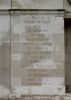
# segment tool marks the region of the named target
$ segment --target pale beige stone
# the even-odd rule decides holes
[[[8,42],[6,43],[10,42],[10,37],[11,39],[10,35],[11,37],[10,32],[10,16],[7,14],[3,15],[2,13],[0,16],[0,42],[1,40],[0,45],[2,45],[1,41],[2,42]]]
[[[63,9],[63,0],[12,0],[12,8],[15,9]]]
[[[16,89],[14,90],[17,94],[18,92],[20,93],[29,94],[29,92],[32,94],[47,94],[49,90],[49,94],[53,94],[59,93],[57,94],[64,93],[65,89],[64,82],[64,31],[63,26],[64,28],[64,22],[63,17],[57,17],[54,15],[47,15],[42,13],[40,16],[40,14],[36,14],[34,15],[33,13],[29,14],[28,13],[24,15],[23,14],[19,15],[12,16],[11,23],[12,21],[11,28],[12,28],[11,31],[11,65],[12,69],[11,72],[12,78],[11,76],[12,82],[12,87]],[[62,77],[63,81],[63,85],[62,86],[52,87],[53,86],[48,87],[46,84],[44,88],[44,86],[41,81],[42,77],[51,77],[57,78]],[[55,92],[53,91],[54,89],[55,91]],[[25,87],[25,92],[24,90]],[[17,81],[17,85],[16,83]],[[45,67],[46,66],[48,67]],[[52,93],[51,92],[52,90]]]
[[[4,86],[6,88],[8,88],[10,92],[10,90],[12,88],[10,88],[11,86],[11,58],[10,54],[11,56],[10,47],[10,43],[2,43],[2,45],[0,47],[0,87],[1,85]]]
[[[6,14],[7,15],[0,15],[0,94],[2,90],[1,91],[2,87],[5,92],[4,93],[6,92],[9,93],[11,88],[10,89],[11,85],[11,47],[10,43],[11,45],[10,40],[10,16]]]
[[[0,9],[11,9],[11,0],[0,0]]]

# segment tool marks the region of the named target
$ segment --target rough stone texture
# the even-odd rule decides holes
[[[0,15],[0,96],[3,92],[3,94],[6,93],[4,94],[9,93],[11,81],[10,77],[11,79],[10,72],[11,72],[10,69],[10,57],[11,59],[10,54],[11,56],[10,47],[10,16],[6,15]]]
[[[64,94],[65,90],[64,77],[64,22],[63,17],[59,16],[44,14],[40,13],[36,14],[27,14],[29,13],[22,15],[20,14],[11,16],[11,23],[10,22],[10,16],[1,16],[0,14],[0,91],[1,93],[4,92],[9,94],[9,90],[11,89],[13,93],[22,94],[46,94]],[[52,10],[63,9],[63,0],[0,0],[0,10],[9,9],[13,8],[11,9],[48,9]],[[36,98],[31,97],[31,99],[39,100]],[[71,9],[69,8],[65,8],[69,10]],[[63,97],[60,98],[63,100]],[[11,31],[10,28],[10,26],[11,27]],[[50,99],[49,97],[48,100]]]
[[[0,9],[11,9],[11,0],[0,0]]]
[[[70,3],[66,0],[64,0],[64,9],[69,12],[71,12],[71,4],[68,4]],[[71,17],[71,16],[70,15],[70,17]]]
[[[12,9],[63,9],[63,0],[12,0]]]
[[[34,94],[60,94],[65,92],[64,79],[64,31],[63,26],[64,28],[64,22],[63,17],[52,15],[47,15],[42,13],[41,16],[39,12],[39,14],[34,14],[32,13],[28,14],[28,13],[24,15],[13,15],[11,21],[12,21],[12,25],[11,40],[11,61],[11,69],[12,88],[13,88],[15,93]],[[53,86],[54,83],[54,88]]]
[[[3,98],[0,98],[0,100],[71,100],[71,95],[70,95],[66,94],[68,95],[64,95],[58,96],[59,95],[53,96],[48,96],[50,95],[44,96],[39,96],[33,95],[35,96],[30,95],[32,96],[26,95],[20,97],[16,97],[14,96],[13,98],[13,95],[10,99],[8,96]]]
[[[5,10],[7,9],[11,9],[12,6],[12,9],[63,9],[63,0],[11,0],[13,1],[9,0],[0,0],[0,10],[6,9]]]

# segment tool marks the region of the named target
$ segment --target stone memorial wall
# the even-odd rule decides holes
[[[64,24],[63,15],[57,14],[53,14],[50,12],[44,12],[40,11],[32,12],[28,11],[30,12],[21,12],[11,13],[11,17],[9,14],[1,14],[0,17],[1,20],[0,21],[0,44],[0,70],[1,68],[0,75],[0,86],[9,92],[10,92],[11,89],[14,93],[29,94],[50,94],[63,93],[65,92],[64,75],[64,32],[63,27],[64,29]],[[53,86],[54,84],[54,88]],[[55,89],[55,93],[54,91]]]
[[[64,25],[64,21],[62,16],[46,14],[47,13],[33,12],[32,14],[30,11],[30,14],[26,13],[22,14],[13,14],[11,18],[11,56],[11,70],[12,88],[16,89],[13,91],[26,94],[48,94],[64,93],[65,92],[64,77],[64,29],[63,31]]]
[[[65,93],[65,60],[64,33],[64,1],[62,0],[0,0],[0,94],[3,95],[13,93],[13,94],[32,95],[56,95],[56,94],[60,95]]]

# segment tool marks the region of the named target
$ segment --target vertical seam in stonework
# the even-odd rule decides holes
[[[11,92],[11,12],[10,14],[10,94]]]

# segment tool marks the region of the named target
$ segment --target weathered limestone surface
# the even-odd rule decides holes
[[[0,0],[0,9],[11,9],[11,0]]]
[[[15,9],[63,9],[63,0],[12,0],[12,8]]]
[[[6,9],[4,10],[9,9],[52,9],[50,10],[55,9],[66,9],[66,10],[71,12],[71,5],[66,1],[68,0],[11,0],[13,1],[9,0],[0,0],[0,10]]]
[[[33,94],[61,94],[65,92],[64,79],[64,22],[63,17],[59,16],[45,14],[41,13],[41,15],[37,13],[35,14],[31,13],[29,14],[28,13],[24,14],[12,15],[11,19],[12,23],[11,26],[12,26],[11,33],[11,79],[13,91],[16,93]],[[53,86],[54,84],[54,88]]]
[[[68,4],[70,3],[66,0],[64,0],[64,9],[69,12],[71,12],[71,4]]]
[[[0,15],[0,95],[3,94],[9,93],[11,81],[10,77],[11,79],[10,72],[11,72],[10,69],[10,57],[11,59],[10,54],[11,56],[10,47],[10,16],[6,15]]]
[[[11,9],[12,6],[12,9],[63,9],[63,0],[11,0],[13,1],[9,0],[0,0],[0,10],[5,9],[6,10],[7,9]]]
[[[33,95],[29,96],[31,95],[26,95],[19,97],[9,97],[11,98],[7,97],[0,98],[0,100],[71,100],[71,95],[66,94],[68,95],[64,95],[58,96],[59,95],[53,96],[48,96],[50,95],[44,96],[31,96]]]

